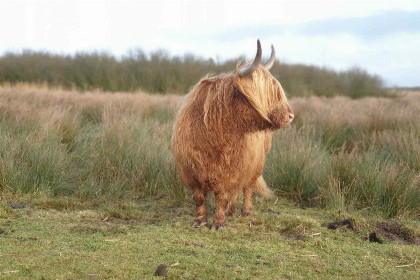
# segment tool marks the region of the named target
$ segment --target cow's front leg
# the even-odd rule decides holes
[[[216,211],[214,215],[213,222],[213,226],[212,224],[211,230],[217,230],[223,228],[225,225],[225,212],[228,202],[228,197],[226,193],[224,192],[215,192]]]
[[[199,189],[196,189],[193,194],[193,198],[196,204],[196,219],[195,217],[193,226],[195,227],[199,227],[203,226],[207,224],[207,218],[206,201],[206,197],[207,193]]]

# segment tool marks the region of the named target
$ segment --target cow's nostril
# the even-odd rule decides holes
[[[292,119],[294,118],[294,114],[289,114],[289,118]]]

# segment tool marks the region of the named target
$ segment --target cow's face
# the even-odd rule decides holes
[[[273,77],[269,71],[275,62],[275,51],[273,45],[270,60],[265,66],[260,65],[262,52],[259,40],[257,40],[257,52],[254,61],[250,64],[238,69],[238,72],[235,79],[235,86],[246,98],[259,115],[264,121],[264,126],[258,126],[261,127],[268,128],[273,130],[283,128],[290,124],[294,117],[293,112],[287,101],[287,99],[279,82]]]
[[[288,103],[287,98],[279,82],[272,76],[272,81],[273,85],[272,90],[277,91],[273,95],[279,98],[269,107],[271,107],[268,113],[268,117],[271,122],[271,129],[278,129],[283,128],[287,126],[293,121],[294,115],[292,109]]]

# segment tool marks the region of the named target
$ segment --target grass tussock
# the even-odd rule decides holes
[[[272,152],[269,156],[265,171],[266,179],[274,189],[306,204],[314,204],[339,210],[369,209],[380,213],[388,217],[411,213],[418,213],[420,209],[420,177],[419,152],[420,126],[417,120],[420,113],[419,94],[414,93],[407,95],[401,95],[395,99],[369,98],[354,100],[343,97],[329,99],[316,97],[306,99],[296,98],[291,101],[298,120],[289,128],[278,133],[274,139]]]
[[[64,209],[81,208],[73,205],[77,200],[110,201],[145,197],[170,196],[175,204],[183,201],[186,194],[179,182],[169,150],[173,119],[182,101],[182,97],[171,95],[162,96],[145,94],[79,92],[22,85],[17,87],[4,85],[0,90],[0,193],[18,195],[30,194],[45,198],[45,208]],[[304,205],[315,205],[327,208],[346,211],[361,209],[388,217],[417,214],[420,209],[420,124],[417,120],[420,113],[419,94],[413,93],[390,98],[367,98],[354,100],[347,97],[336,97],[328,99],[322,97],[292,98],[290,102],[296,114],[296,120],[290,127],[274,134],[272,150],[266,162],[264,177],[273,190]],[[119,209],[108,209],[109,217],[130,217],[135,214]],[[297,227],[278,224],[273,226],[286,233]],[[76,199],[58,199],[51,205],[50,197],[71,197]],[[310,228],[310,221],[295,221]],[[9,215],[2,207],[1,215]]]
[[[171,121],[181,100],[172,96],[152,96],[145,94],[130,95],[117,93],[112,95],[88,93],[84,94],[73,92],[50,92],[40,89],[22,89],[3,88],[0,94],[1,101],[0,152],[1,156],[0,175],[0,190],[24,193],[45,193],[49,195],[67,195],[93,199],[107,197],[111,199],[126,197],[133,198],[157,194],[174,185],[172,180],[176,176],[168,150],[172,126]]]

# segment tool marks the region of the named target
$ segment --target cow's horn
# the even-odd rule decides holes
[[[239,76],[244,77],[249,75],[253,73],[258,67],[260,65],[262,53],[261,45],[259,40],[257,40],[257,52],[254,60],[251,65],[241,70],[240,69]]]
[[[271,45],[271,56],[269,62],[264,66],[266,70],[270,70],[272,67],[274,63],[275,59],[275,50],[273,45]]]

